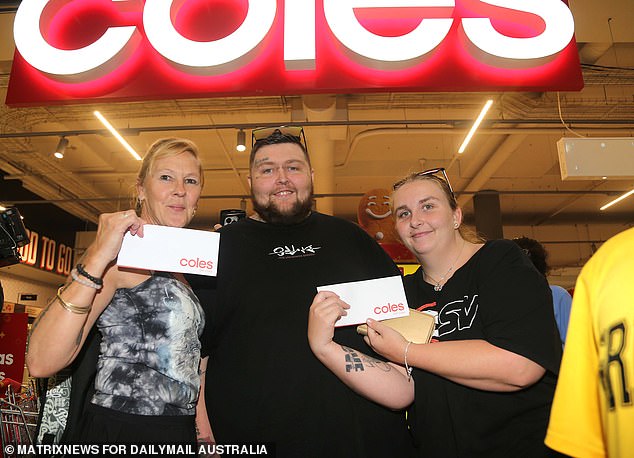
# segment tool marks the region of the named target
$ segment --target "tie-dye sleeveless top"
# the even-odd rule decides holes
[[[97,326],[103,335],[95,385],[96,392],[91,400],[95,404],[129,414],[144,415],[194,415],[200,382],[198,371],[200,355],[200,337],[204,324],[204,316],[198,300],[189,287],[167,273],[156,273],[147,280],[133,288],[116,290],[111,302],[98,319]]]

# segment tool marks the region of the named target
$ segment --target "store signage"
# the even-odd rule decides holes
[[[27,336],[28,316],[26,313],[0,313],[0,382],[6,379],[10,379],[18,383],[17,385],[21,384],[23,378]]]
[[[156,0],[144,2],[137,0],[22,0],[13,25],[16,50],[7,100],[8,105],[104,99],[135,99],[364,91],[393,91],[578,90],[583,86],[575,42],[573,17],[567,5],[560,0],[320,0]]]
[[[20,263],[31,266],[50,272],[65,276],[69,275],[73,265],[73,248],[46,236],[40,234],[27,228],[27,232],[29,236],[30,243],[18,249],[18,251],[22,259]]]

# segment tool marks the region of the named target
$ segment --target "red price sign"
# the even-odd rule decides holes
[[[21,385],[23,377],[25,358],[27,335],[28,314],[24,313],[0,313],[0,384],[5,384],[8,378]]]

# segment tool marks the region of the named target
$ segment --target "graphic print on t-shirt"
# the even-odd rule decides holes
[[[478,294],[471,297],[465,295],[463,300],[452,301],[438,308],[437,302],[433,302],[421,305],[415,309],[419,311],[423,311],[435,317],[435,329],[432,335],[432,339],[457,331],[468,329],[472,326],[478,310]]]
[[[317,250],[321,249],[321,247],[315,247],[311,244],[304,246],[299,245],[296,247],[294,243],[290,245],[278,246],[272,249],[269,255],[274,256],[285,259],[311,256],[315,255]]]
[[[437,321],[436,332],[441,336],[452,333],[456,331],[462,331],[471,327],[477,314],[478,308],[478,294],[471,297],[466,296],[461,300],[452,301],[442,306],[437,317]]]

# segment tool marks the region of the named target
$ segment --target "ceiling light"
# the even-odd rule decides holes
[[[634,189],[632,189],[610,202],[601,207],[600,210],[602,211],[623,200],[633,194],[634,194]]]
[[[64,137],[61,137],[57,145],[53,154],[57,159],[61,159],[65,157],[64,156],[65,150],[68,145],[69,141]]]
[[[122,136],[118,132],[99,111],[93,111],[94,114],[115,137],[133,157],[137,160],[143,160],[140,156]]]
[[[485,104],[480,113],[478,117],[474,123],[471,129],[465,138],[463,142],[458,151],[459,154],[462,154],[465,150],[467,146],[483,119],[486,114],[490,108],[494,100],[489,99]]]
[[[240,129],[237,134],[236,149],[236,150],[240,152],[244,152],[246,149],[246,135],[244,131],[245,130]]]

